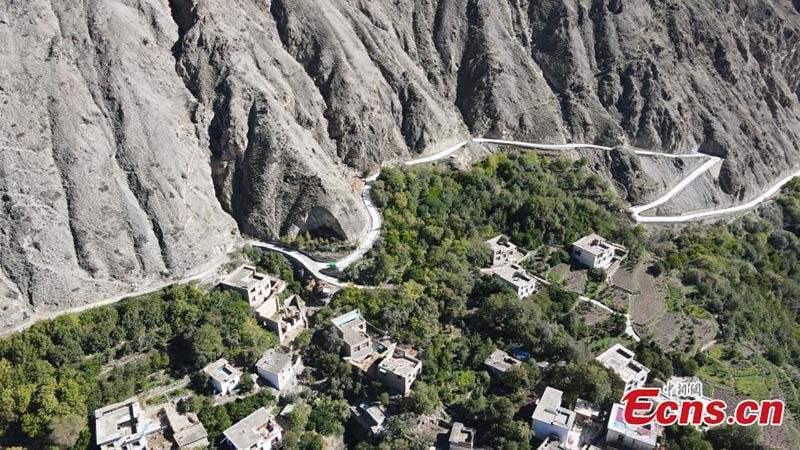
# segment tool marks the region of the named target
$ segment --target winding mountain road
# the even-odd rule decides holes
[[[780,180],[757,198],[737,206],[712,210],[692,212],[677,216],[641,216],[642,213],[664,204],[673,198],[697,178],[721,161],[720,158],[696,153],[690,154],[671,154],[642,150],[634,150],[635,154],[642,156],[677,158],[709,158],[705,163],[659,198],[645,205],[631,207],[630,210],[635,220],[640,223],[681,223],[750,210],[768,200],[793,178],[800,175],[800,170]],[[363,257],[375,244],[380,236],[382,221],[379,210],[371,200],[372,183],[379,177],[379,172],[365,179],[362,199],[370,217],[370,227],[365,237],[354,251],[340,260],[328,263],[319,261],[301,252],[272,243],[254,240],[246,241],[252,246],[281,253],[294,260],[304,267],[316,278],[337,287],[352,286],[358,288],[371,288],[343,282],[322,272],[332,264],[341,269],[348,267]],[[206,262],[181,280],[156,283],[136,291],[112,297],[98,302],[61,311],[35,314],[26,322],[10,330],[0,333],[3,336],[24,330],[39,321],[49,320],[68,313],[76,313],[97,307],[115,303],[125,298],[152,293],[172,284],[184,283],[209,276],[228,260],[227,255],[221,255],[216,258]],[[482,138],[472,138],[461,142],[431,155],[403,162],[402,165],[411,166],[436,162],[450,156],[471,142],[498,145],[504,145],[535,150],[565,150],[584,149],[608,151],[611,147],[588,144],[545,144]],[[626,333],[638,341],[639,339],[632,327],[630,316],[626,314]],[[581,301],[587,301],[605,309],[610,309],[598,301],[582,296]]]
[[[546,144],[532,143],[517,141],[511,141],[494,139],[476,138],[471,141],[478,143],[482,143],[500,145],[504,145],[539,150],[568,150],[585,148],[586,149],[604,150],[606,151],[611,150],[614,148],[590,144]]]
[[[641,213],[655,208],[668,202],[695,180],[721,161],[718,157],[696,153],[688,154],[673,154],[642,150],[634,150],[635,154],[642,156],[676,158],[704,158],[708,160],[664,194],[650,203],[629,208],[634,218],[638,223],[679,223],[751,209],[768,199],[800,172],[784,179],[756,199],[745,204],[730,208],[690,213],[679,216],[642,216]],[[355,251],[338,261],[320,262],[301,252],[283,247],[272,243],[257,241],[248,241],[251,245],[265,249],[279,252],[297,261],[317,278],[335,286],[355,286],[361,288],[367,288],[343,282],[333,277],[323,274],[322,270],[331,266],[344,269],[360,259],[374,246],[380,236],[382,221],[379,210],[372,201],[371,196],[372,183],[377,180],[380,171],[365,179],[364,189],[362,193],[362,199],[370,217],[370,226],[368,232]],[[459,143],[431,155],[403,162],[400,165],[411,166],[432,163],[451,156],[471,142],[498,145],[503,145],[534,150],[569,150],[584,149],[608,151],[614,148],[599,145],[575,143],[571,144],[546,144],[483,138],[473,138]]]
[[[800,170],[780,180],[757,198],[743,204],[731,207],[705,211],[694,212],[676,216],[636,216],[636,220],[641,223],[677,223],[695,221],[718,216],[748,211],[753,209],[766,201],[779,192],[781,188],[791,181],[794,178],[800,176]]]
[[[690,213],[679,216],[642,216],[641,213],[651,210],[668,202],[699,177],[721,162],[721,158],[697,153],[687,154],[672,154],[643,150],[633,150],[636,155],[650,157],[685,158],[703,158],[708,159],[703,164],[657,199],[644,205],[633,206],[629,209],[637,223],[680,223],[752,209],[770,198],[795,176],[800,176],[798,172],[781,180],[756,199],[736,207]],[[300,252],[283,248],[273,244],[255,241],[250,241],[251,245],[279,252],[294,259],[308,270],[317,278],[337,287],[352,286],[359,288],[370,288],[349,283],[344,283],[335,278],[325,275],[321,271],[332,264],[341,269],[346,268],[364,256],[374,245],[380,236],[382,221],[379,210],[372,201],[371,196],[372,183],[379,177],[379,172],[366,179],[362,198],[370,216],[370,228],[365,238],[355,251],[338,261],[331,263],[322,263]],[[444,150],[428,156],[403,162],[402,165],[409,166],[432,163],[451,156],[471,142],[498,145],[504,145],[535,150],[566,150],[585,149],[609,151],[611,147],[588,144],[544,144],[481,138],[473,138],[459,143]],[[625,314],[626,324],[625,333],[638,343],[641,339],[633,328],[630,314]],[[611,308],[596,300],[580,295],[580,301],[588,302],[611,313],[616,313]]]
[[[637,221],[642,222],[640,214],[645,211],[653,209],[669,201],[697,178],[709,170],[715,165],[721,161],[719,157],[712,157],[689,175],[681,181],[666,193],[657,199],[645,205],[630,207],[634,217]]]

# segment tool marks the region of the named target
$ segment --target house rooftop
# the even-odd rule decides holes
[[[404,378],[407,378],[415,374],[421,363],[421,361],[415,358],[409,356],[396,354],[384,358],[379,364],[379,369],[385,370]]]
[[[484,364],[493,368],[501,372],[505,372],[513,367],[521,365],[521,361],[508,355],[505,351],[495,349],[485,361]]]
[[[208,443],[207,439],[208,435],[206,430],[195,413],[190,413],[183,415],[178,413],[172,404],[164,408],[167,421],[172,432],[173,439],[180,449],[191,444],[204,442],[207,447]]]
[[[563,392],[547,386],[532,415],[533,420],[567,430],[571,430],[575,420],[575,412],[566,408],[561,407]]]
[[[635,440],[646,443],[651,447],[655,447],[657,440],[659,434],[655,424],[650,424],[643,426],[636,426],[628,425],[624,419],[624,406],[618,403],[615,403],[609,416],[608,428]]]
[[[226,359],[223,358],[211,363],[204,368],[204,373],[210,377],[221,382],[223,382],[240,377],[242,373],[240,370],[232,366]]]
[[[143,434],[146,430],[139,401],[137,397],[133,397],[124,401],[107,406],[96,410],[94,415],[96,420],[96,442],[99,445],[119,439]]]
[[[365,322],[361,313],[359,309],[355,309],[346,313],[331,319],[331,321],[337,328],[341,329],[346,328],[354,325],[350,324]]]
[[[378,405],[371,405],[364,403],[362,403],[357,406],[350,406],[351,412],[355,417],[357,422],[374,434],[378,434],[382,430],[386,415],[382,407]]]
[[[510,241],[506,236],[502,235],[498,235],[486,241],[486,243],[492,251],[499,251],[503,252],[516,250],[517,246]]]
[[[517,287],[526,286],[537,281],[537,278],[530,274],[520,266],[516,264],[506,264],[495,269],[494,273],[499,277]]]
[[[457,422],[453,422],[448,441],[451,444],[466,444],[470,446],[474,445],[475,434],[475,430],[471,428],[465,427],[463,423]]]
[[[262,407],[251,414],[239,422],[227,429],[224,433],[225,438],[237,449],[249,449],[259,442],[276,438],[282,433],[282,428],[274,421],[274,417],[266,408]]]
[[[376,425],[381,425],[384,421],[386,417],[385,413],[381,407],[376,405],[359,404],[359,410],[364,414],[370,418]]]
[[[222,283],[226,285],[237,287],[243,289],[249,289],[252,287],[265,281],[269,281],[270,277],[265,274],[259,273],[255,267],[247,265],[243,265],[239,267],[225,278]]]
[[[573,243],[573,246],[577,247],[586,252],[593,255],[599,255],[609,250],[624,250],[624,247],[610,242],[598,234],[593,233],[579,239]]]
[[[637,379],[643,371],[648,374],[650,370],[638,362],[634,360],[635,353],[621,344],[617,343],[597,357],[596,360],[606,367],[613,371],[626,383]]]
[[[287,353],[274,349],[270,349],[265,355],[260,358],[256,364],[257,367],[262,369],[269,373],[279,373],[292,365],[293,359],[292,354]]]
[[[365,332],[355,327],[347,327],[342,329],[342,337],[345,343],[349,346],[355,346],[364,342],[370,339],[370,336]]]
[[[359,309],[356,309],[332,319],[332,323],[341,331],[343,340],[350,347],[363,343],[371,338],[362,328],[366,328],[366,322]]]

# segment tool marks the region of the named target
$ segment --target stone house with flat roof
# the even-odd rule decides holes
[[[220,283],[220,287],[225,290],[229,290],[240,293],[247,300],[251,307],[256,307],[260,305],[272,295],[276,295],[285,289],[286,283],[281,280],[259,272],[254,266],[246,265],[242,265],[232,272]]]
[[[504,286],[511,290],[520,298],[525,298],[535,293],[539,282],[538,278],[529,273],[523,268],[516,264],[507,264],[493,269],[493,276]]]
[[[268,298],[260,307],[256,309],[256,319],[267,328],[275,332],[278,336],[281,345],[286,345],[295,339],[308,326],[307,309],[305,303],[298,295],[293,295],[285,300],[283,306],[279,307],[277,296],[273,295]]]
[[[421,372],[422,366],[422,362],[414,356],[408,351],[397,347],[391,355],[387,356],[378,364],[377,373],[378,379],[386,386],[404,395],[410,393],[412,385]]]

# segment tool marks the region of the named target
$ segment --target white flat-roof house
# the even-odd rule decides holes
[[[643,426],[632,426],[627,424],[624,419],[624,406],[618,403],[615,403],[610,414],[607,429],[606,442],[631,450],[652,450],[656,448],[659,434],[659,428],[653,423]]]
[[[457,422],[453,422],[451,430],[448,438],[449,448],[451,450],[470,450],[474,448],[475,434],[475,430],[471,428],[465,427],[463,423]]]
[[[276,389],[281,390],[293,384],[296,380],[303,367],[302,360],[300,356],[294,353],[288,353],[275,349],[270,349],[256,364],[256,368],[258,375]]]
[[[208,377],[211,384],[218,394],[227,395],[231,393],[238,385],[242,374],[240,370],[231,365],[226,359],[222,358],[206,366],[203,371]]]
[[[486,241],[486,243],[493,253],[492,266],[498,266],[518,262],[524,258],[525,254],[521,252],[519,248],[514,244],[504,235],[498,235]]]
[[[635,353],[621,344],[617,343],[596,358],[603,366],[611,370],[619,376],[625,384],[625,392],[644,386],[647,380],[650,370],[634,359]]]
[[[278,299],[276,295],[272,295],[263,304],[256,309],[256,318],[266,327],[272,330],[278,335],[279,341],[282,345],[289,343],[301,333],[308,326],[307,311],[305,303],[299,296],[293,295],[285,300],[282,307],[278,307]]]
[[[537,439],[545,439],[554,437],[564,443],[568,443],[568,436],[574,425],[576,416],[575,412],[561,406],[563,392],[547,386],[532,415],[532,429]]]
[[[148,450],[148,445],[146,436],[150,425],[144,416],[138,398],[134,397],[127,400],[98,409],[94,412],[96,432],[96,443],[100,450]]]
[[[608,269],[616,256],[622,256],[626,251],[623,246],[613,243],[594,233],[592,233],[576,241],[572,245],[572,257],[577,263],[590,268],[595,268]]]
[[[280,294],[286,288],[286,284],[283,280],[258,272],[255,267],[248,265],[242,265],[228,275],[220,284],[221,289],[234,291],[239,293],[247,300],[251,307],[257,307],[271,296]]]
[[[262,407],[228,429],[224,433],[224,440],[233,450],[270,450],[280,448],[283,435],[283,429],[276,422],[273,416],[267,408]]]
[[[420,373],[422,366],[422,362],[404,349],[396,348],[393,354],[386,357],[378,364],[377,375],[380,381],[386,386],[404,395],[409,393],[412,385]]]
[[[519,298],[525,298],[536,292],[538,279],[520,266],[516,264],[507,264],[502,266],[498,267],[493,270],[493,276],[504,286],[514,291]]]
[[[499,375],[504,373],[514,367],[520,366],[523,362],[509,355],[505,352],[496,348],[484,362],[484,364],[492,375]]]
[[[344,351],[345,355],[354,359],[359,359],[368,356],[372,351],[372,340],[370,336],[367,332],[367,324],[359,310],[356,309],[332,319],[333,323],[340,332],[344,343]]]

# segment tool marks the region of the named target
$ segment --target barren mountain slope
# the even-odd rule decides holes
[[[7,0],[0,7],[0,196],[0,296],[6,297],[5,325],[20,321],[26,313],[88,302],[160,279],[176,277],[232,244],[238,231],[265,239],[305,232],[356,240],[367,230],[358,177],[377,170],[380,164],[462,140],[470,133],[544,142],[584,141],[678,152],[696,149],[725,158],[718,181],[704,182],[693,198],[731,202],[746,198],[796,165],[800,126],[798,101],[800,18],[791,0],[632,1],[626,0],[203,0]],[[620,184],[630,180],[644,184],[623,190],[634,204],[654,194],[647,180],[629,173],[640,163],[620,161],[611,170]]]

